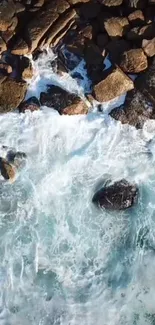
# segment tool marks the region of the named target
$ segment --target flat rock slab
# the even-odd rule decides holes
[[[16,109],[23,100],[25,96],[27,88],[27,84],[23,82],[18,82],[15,80],[8,77],[3,80],[4,81],[0,83],[0,113],[5,113],[13,110]]]
[[[122,55],[120,59],[120,66],[123,71],[127,73],[135,73],[135,74],[143,71],[147,69],[148,65],[147,56],[146,56],[141,48],[137,49],[132,49],[128,51],[125,51]]]
[[[48,93],[41,93],[40,97],[40,101],[42,105],[46,106],[51,107],[56,110],[61,114],[69,115],[86,114],[88,113],[88,107],[86,104],[81,98],[74,94],[69,93],[66,91],[57,86],[52,86],[48,89]]]
[[[138,189],[136,185],[135,184],[131,184],[125,180],[121,180],[111,185],[106,187],[101,188],[98,192],[97,191],[93,197],[92,202],[99,206],[99,207],[104,208],[110,210],[123,210],[131,207],[137,202],[138,196]]]
[[[111,117],[115,119],[115,120],[119,120],[122,124],[128,124],[134,126],[138,129],[142,128],[145,122],[149,119],[154,119],[155,117],[155,111],[154,107],[150,101],[139,91],[135,90],[131,91],[127,95],[124,105],[121,106],[117,108],[114,108],[110,113]]]
[[[96,85],[94,86],[93,93],[95,99],[100,102],[106,102],[111,100],[117,97],[122,95],[126,92],[133,89],[134,88],[134,84],[133,82],[121,69],[117,68],[111,69],[111,68],[107,70],[106,73],[109,73],[107,77]]]

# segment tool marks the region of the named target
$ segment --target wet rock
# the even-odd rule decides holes
[[[0,54],[7,50],[7,46],[5,42],[4,41],[0,35]]]
[[[129,124],[137,128],[138,129],[142,128],[145,122],[149,119],[154,119],[155,117],[155,112],[154,105],[150,102],[146,96],[139,91],[135,90],[133,90],[127,94],[126,99],[124,105],[121,106],[112,110],[110,114],[113,119],[118,120],[123,124]]]
[[[111,100],[117,97],[134,88],[134,84],[133,82],[121,69],[117,68],[111,68],[107,70],[106,71],[107,77],[106,77],[93,88],[93,94],[95,99],[100,102],[106,102]]]
[[[112,62],[113,63],[119,63],[121,55],[126,51],[128,51],[130,49],[130,45],[129,42],[126,41],[122,39],[118,40],[113,40],[107,44],[106,48],[108,52],[109,56],[109,58]]]
[[[13,166],[6,160],[0,157],[0,170],[1,174],[5,180],[10,180],[12,183],[15,179],[15,170]]]
[[[70,115],[79,114],[87,114],[88,112],[88,107],[85,103],[81,98],[74,94],[69,93],[59,87],[55,86],[50,86],[47,93],[41,93],[40,98],[40,100],[41,104],[46,106],[51,107],[56,110],[61,114],[66,114]]]
[[[146,25],[142,27],[135,27],[133,28],[127,33],[126,38],[131,41],[142,41],[144,38],[149,39],[153,38],[155,35],[155,25],[153,24],[148,24],[150,25]]]
[[[36,97],[32,97],[27,100],[23,102],[19,105],[19,112],[21,113],[25,113],[26,110],[31,110],[29,111],[33,112],[40,109],[40,104],[37,98]]]
[[[89,0],[69,0],[67,1],[71,4],[69,5],[74,5],[80,3],[85,3],[91,1]]]
[[[146,56],[141,48],[137,49],[132,49],[123,53],[120,60],[120,66],[123,71],[129,73],[138,73],[145,70],[148,66],[147,56]]]
[[[114,6],[112,7],[117,6],[118,6],[122,4],[123,2],[123,0],[100,0],[100,3],[104,4],[104,5],[109,7]]]
[[[77,34],[73,36],[73,37],[67,46],[68,51],[69,51],[76,55],[83,57],[84,53],[85,45],[88,41],[88,40],[92,40],[93,37],[93,33],[92,26],[90,25],[87,26],[79,30]]]
[[[155,58],[153,58],[151,63],[148,69],[143,73],[136,79],[135,84],[136,88],[144,94],[148,100],[150,100],[155,106]]]
[[[24,58],[24,56],[21,60],[21,64],[22,78],[25,79],[31,79],[33,76],[33,68],[31,63],[29,59],[28,58]]]
[[[26,163],[27,155],[23,152],[18,151],[16,152],[12,150],[9,150],[7,154],[7,157],[6,157],[9,163],[14,165],[17,169],[23,167],[24,167],[25,163]]]
[[[13,45],[11,52],[12,54],[17,55],[26,55],[28,53],[29,49],[28,44],[21,38],[19,38]]]
[[[12,67],[6,63],[0,60],[0,72],[4,73],[7,72],[5,73],[10,74],[12,71]]]
[[[108,35],[105,33],[101,33],[97,35],[97,39],[96,43],[97,41],[97,45],[102,51],[108,43],[109,39]]]
[[[93,197],[92,202],[99,206],[99,207],[104,208],[110,210],[124,210],[131,207],[137,202],[138,198],[138,189],[136,185],[135,184],[131,184],[127,181],[123,179],[111,185],[101,188]]]
[[[88,41],[86,45],[85,44],[84,54],[84,58],[87,64],[88,65],[90,65],[95,64],[93,65],[103,64],[104,58],[100,50],[96,44],[91,41]]]
[[[144,25],[145,20],[144,15],[142,11],[143,10],[135,10],[135,11],[129,14],[128,19],[131,25],[134,27],[142,25]]]
[[[23,100],[25,96],[27,88],[27,84],[23,82],[18,82],[15,80],[8,77],[7,76],[0,84],[0,113],[5,113],[13,110],[16,109]]]
[[[145,53],[148,57],[153,57],[155,54],[155,38],[154,38],[150,40],[147,40],[145,38],[142,42],[142,47]]]
[[[90,2],[83,4],[80,8],[79,12],[80,16],[81,16],[85,19],[87,20],[90,19],[96,18],[99,13],[101,9],[101,4],[100,6],[99,2]]]
[[[24,11],[25,11],[25,7],[22,3],[18,2],[15,2],[15,10],[16,14],[20,13]]]
[[[0,31],[6,31],[11,24],[13,16],[14,16],[15,12],[15,6],[13,0],[9,0],[7,1],[1,1],[0,4]]]
[[[108,35],[112,38],[119,38],[125,35],[127,31],[129,28],[129,23],[127,18],[125,17],[114,17],[110,18],[107,18],[104,23],[105,30],[107,31]]]
[[[145,8],[147,4],[147,0],[125,0],[126,2],[126,4],[128,7],[141,9]]]

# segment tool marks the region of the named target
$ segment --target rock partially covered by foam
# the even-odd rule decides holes
[[[0,157],[0,170],[2,177],[6,180],[10,180],[12,183],[15,179],[15,169],[13,165],[12,167],[12,163],[11,165],[6,159]]]
[[[103,208],[111,210],[123,210],[131,207],[137,202],[138,196],[138,189],[136,185],[135,184],[131,184],[127,181],[123,179],[108,186],[106,186],[97,191],[93,197],[92,200],[93,203],[102,208]]]

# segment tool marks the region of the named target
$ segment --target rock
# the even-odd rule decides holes
[[[153,22],[152,24],[146,25],[142,27],[135,27],[133,28],[127,33],[126,38],[131,41],[142,41],[144,38],[149,39],[153,38],[155,35],[155,25]]]
[[[122,4],[123,2],[123,0],[100,0],[100,2],[106,6],[110,7],[112,6],[115,7],[113,6],[118,6]]]
[[[77,95],[69,93],[66,91],[57,86],[52,86],[48,89],[48,93],[41,93],[40,98],[41,105],[45,105],[46,106],[51,107],[56,110],[61,114],[66,114],[70,115],[79,114],[87,114],[88,112],[88,106]]]
[[[123,17],[114,17],[110,18],[107,18],[104,23],[105,30],[107,31],[108,35],[112,38],[119,38],[125,35],[127,31],[129,28],[129,23],[127,18]]]
[[[14,31],[16,28],[18,23],[18,19],[15,15],[12,19],[10,26],[8,28],[9,31]]]
[[[115,120],[119,120],[122,124],[129,124],[136,127],[138,129],[142,128],[145,122],[149,119],[154,119],[155,117],[155,111],[154,106],[148,99],[148,98],[139,91],[135,90],[133,90],[127,94],[126,99],[124,105],[121,106],[117,108],[114,108],[110,113],[111,117],[115,119]]]
[[[11,24],[13,16],[14,16],[15,12],[15,5],[13,1],[14,0],[7,0],[9,1],[4,1],[0,2],[0,31],[6,31]]]
[[[97,65],[102,64],[103,66],[104,57],[103,57],[101,52],[97,45],[91,41],[89,41],[85,44],[84,53],[84,58],[88,66],[89,65]]]
[[[19,38],[13,45],[13,47],[11,51],[12,54],[17,55],[25,55],[27,54],[29,50],[28,45],[22,38]]]
[[[33,112],[40,109],[40,104],[37,98],[36,97],[32,97],[27,100],[23,102],[19,105],[19,112],[21,113],[25,113],[26,110],[31,110],[29,111]]]
[[[98,47],[102,50],[103,50],[108,43],[109,39],[107,34],[105,33],[101,33],[97,35],[97,41],[96,42]]]
[[[96,85],[95,86],[93,89],[94,98],[98,101],[101,102],[106,102],[111,100],[117,97],[134,88],[134,84],[132,80],[126,75],[124,73],[121,69],[117,68],[111,68],[107,70],[106,69],[107,77]]]
[[[20,13],[24,11],[25,11],[25,7],[22,3],[18,2],[15,2],[15,10],[16,14]]]
[[[135,11],[129,14],[128,19],[131,25],[134,27],[142,25],[144,25],[145,20],[142,10],[135,10]]]
[[[73,37],[67,45],[67,49],[74,54],[82,57],[84,54],[85,44],[86,44],[88,40],[92,40],[93,36],[93,33],[92,26],[90,25],[87,26],[81,29],[80,30],[77,34],[73,36]]]
[[[69,0],[67,1],[71,4],[69,5],[74,5],[80,3],[85,3],[91,1],[89,0]]]
[[[6,157],[9,163],[14,165],[17,169],[21,167],[24,167],[26,161],[27,155],[23,152],[18,151],[16,152],[12,150],[9,150],[7,154],[7,157]]]
[[[13,166],[6,160],[0,157],[0,170],[1,174],[5,180],[10,180],[12,183],[15,179],[15,170]]]
[[[131,184],[127,181],[123,179],[121,180],[116,182],[111,185],[101,188],[93,197],[92,202],[96,204],[97,206],[110,210],[123,210],[132,207],[136,202],[137,204],[138,196],[138,189],[136,185],[135,184]]]
[[[129,73],[138,73],[147,69],[148,65],[147,56],[146,56],[141,48],[137,49],[132,49],[128,51],[124,52],[120,59],[120,66],[123,71]]]
[[[0,113],[5,113],[13,110],[17,108],[24,98],[26,93],[27,88],[27,84],[22,82],[18,82],[8,77],[4,79],[5,80],[1,83],[0,84]]]
[[[31,79],[33,76],[33,68],[31,63],[29,59],[24,57],[22,61],[25,61],[22,63],[21,61],[21,65],[22,77],[24,79]]]
[[[7,50],[7,46],[5,42],[4,41],[0,35],[0,54]]]
[[[142,47],[145,53],[148,57],[153,57],[155,54],[155,38],[154,38],[150,40],[147,40],[145,38],[142,42]]]
[[[85,19],[87,20],[90,19],[96,18],[99,13],[101,9],[101,4],[100,6],[99,2],[87,2],[89,3],[84,3],[80,8],[79,12],[80,16],[81,16]]]
[[[12,67],[6,63],[0,60],[0,71],[3,73],[7,72],[5,73],[10,74],[12,71]]]
[[[129,42],[126,41],[122,39],[118,40],[113,40],[107,44],[106,48],[109,54],[109,59],[114,63],[119,63],[120,59],[120,56],[125,52],[123,51],[128,51],[130,48],[130,46]]]
[[[34,5],[34,7],[39,7],[39,8],[43,6],[45,1],[46,0],[37,0]]]
[[[147,0],[124,0],[126,1],[126,5],[129,7],[134,8],[142,9],[146,8],[147,2]]]

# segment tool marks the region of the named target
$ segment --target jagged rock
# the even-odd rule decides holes
[[[16,152],[12,150],[10,150],[7,152],[7,156],[6,157],[9,163],[13,165],[18,169],[24,166],[26,161],[27,155],[23,152],[18,151]]]
[[[113,63],[119,63],[120,59],[120,57],[124,52],[129,50],[130,48],[130,44],[126,41],[122,39],[118,40],[113,40],[107,44],[106,48],[109,54],[109,58],[112,62]]]
[[[104,4],[104,5],[109,7],[114,6],[118,6],[122,4],[123,2],[123,0],[99,0],[100,2],[100,3]]]
[[[44,105],[50,107],[57,110],[60,114],[66,114],[70,115],[79,114],[87,114],[88,112],[88,107],[85,103],[81,98],[74,94],[69,93],[66,91],[57,86],[52,86],[48,89],[48,93],[41,93],[40,98],[41,105]]]
[[[122,124],[129,124],[136,127],[138,129],[142,128],[145,122],[149,119],[154,119],[155,117],[155,111],[154,106],[148,99],[148,98],[143,95],[140,91],[134,90],[127,94],[126,99],[124,105],[121,106],[117,108],[114,108],[110,113],[111,117],[115,119],[115,120],[119,120]]]
[[[105,29],[110,37],[113,38],[119,38],[126,34],[126,33],[129,28],[129,22],[127,18],[125,17],[110,17],[112,18],[108,18],[104,21],[104,25]]]
[[[29,111],[33,112],[40,109],[40,104],[37,98],[36,97],[32,97],[27,100],[23,102],[19,105],[19,112],[21,113],[25,113],[26,110],[31,110]]]
[[[135,11],[129,14],[128,19],[131,25],[134,27],[142,25],[144,25],[145,19],[144,15],[142,11],[143,10],[135,10]]]
[[[83,56],[84,54],[85,44],[89,41],[87,40],[92,40],[93,36],[93,33],[92,26],[90,25],[87,26],[81,29],[80,30],[69,42],[67,45],[67,49],[74,54],[79,56]]]
[[[152,24],[146,25],[142,27],[135,27],[133,28],[127,33],[126,38],[131,41],[142,41],[144,38],[149,39],[153,38],[155,35],[155,25],[153,22]]]
[[[135,184],[131,184],[127,181],[123,179],[121,180],[116,182],[111,185],[103,187],[98,192],[97,191],[93,197],[92,202],[96,204],[97,206],[110,210],[123,210],[131,207],[137,202],[138,196],[138,189],[136,185]]]
[[[147,0],[124,0],[126,1],[126,5],[132,8],[137,8],[140,9],[138,8],[142,9],[145,8],[147,4]]]
[[[96,85],[94,86],[93,90],[93,94],[95,99],[100,102],[106,102],[111,100],[117,97],[134,88],[134,84],[133,82],[121,69],[117,68],[111,68],[107,70],[106,71],[107,77]]]
[[[10,180],[12,183],[15,179],[15,170],[13,166],[6,160],[0,157],[0,170],[1,174],[5,180]]]
[[[148,57],[153,57],[155,54],[155,38],[154,38],[150,40],[147,40],[145,38],[142,42],[142,47],[145,53]]]
[[[26,93],[27,88],[27,84],[22,82],[18,82],[8,77],[7,76],[0,84],[0,113],[5,113],[13,110],[17,108],[24,98]]]
[[[14,16],[15,12],[15,5],[13,1],[14,0],[7,0],[9,1],[4,1],[0,2],[0,31],[6,31],[11,24],[13,16]]]
[[[129,73],[138,73],[145,70],[148,66],[147,56],[146,56],[141,48],[137,49],[132,49],[128,51],[124,52],[120,59],[120,66],[123,71]]]

